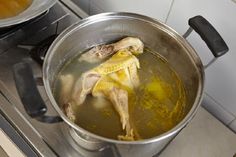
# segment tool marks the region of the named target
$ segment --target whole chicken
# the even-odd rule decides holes
[[[135,88],[139,86],[139,79],[137,69],[140,68],[139,61],[135,55],[143,53],[143,44],[140,39],[131,37],[127,37],[116,43],[108,45],[113,47],[113,48],[106,51],[103,49],[101,54],[101,47],[105,47],[109,46],[107,45],[99,46],[99,48],[93,48],[81,56],[79,60],[80,61],[96,62],[105,58],[111,55],[113,56],[107,60],[96,67],[88,71],[83,73],[79,79],[75,83],[74,88],[72,92],[72,98],[65,109],[67,116],[73,117],[70,111],[71,106],[72,102],[77,105],[81,105],[85,100],[87,95],[91,94],[95,97],[103,97],[109,99],[112,103],[115,109],[119,113],[122,129],[126,131],[126,135],[119,135],[117,139],[124,140],[135,140],[136,136],[130,122],[129,113],[128,98],[129,94],[133,93]]]

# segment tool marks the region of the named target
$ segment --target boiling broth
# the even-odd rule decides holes
[[[32,0],[0,0],[0,19],[7,18],[14,16],[20,13],[26,9],[28,7],[29,7],[32,2]]]
[[[135,132],[140,136],[140,139],[147,139],[161,134],[169,130],[182,120],[186,113],[186,99],[184,87],[180,79],[173,69],[164,58],[156,53],[145,48],[144,53],[137,56],[140,63],[140,69],[138,69],[138,73],[141,85],[136,89],[134,93],[129,95],[129,110],[130,120]],[[85,129],[98,135],[114,139],[117,139],[117,135],[125,135],[125,131],[121,127],[120,119],[119,115],[113,107],[112,103],[108,100],[104,98],[98,98],[88,95],[84,103],[79,106],[74,106],[76,117],[75,123]],[[71,74],[76,78],[79,78],[82,73],[98,65],[89,63],[81,62],[77,61],[80,55],[64,65],[58,76],[62,75]],[[59,103],[59,92],[61,88],[60,79],[57,79],[53,90],[55,98]]]

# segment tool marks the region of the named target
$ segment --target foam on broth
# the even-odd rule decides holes
[[[179,123],[184,117],[186,113],[186,96],[183,84],[179,77],[165,59],[157,53],[145,48],[144,53],[136,57],[140,60],[140,68],[138,72],[141,84],[134,94],[129,95],[129,111],[130,119],[135,131],[140,135],[140,139],[145,139],[157,136],[169,130]],[[125,131],[121,129],[120,117],[113,107],[112,103],[109,100],[105,99],[96,98],[90,95],[88,95],[85,102],[81,105],[74,108],[76,113],[76,119],[75,123],[81,127],[91,132],[104,137],[115,139],[117,139],[117,136],[122,134],[125,135]],[[79,78],[82,73],[94,67],[99,64],[93,64],[78,61],[79,55],[72,60],[67,62],[59,73],[58,78],[60,78],[60,75],[72,74],[75,78]],[[61,88],[60,79],[56,79],[53,91],[56,100],[59,101],[59,92]]]

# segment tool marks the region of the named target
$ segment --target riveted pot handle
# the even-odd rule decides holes
[[[35,78],[34,80],[33,72],[30,65],[25,62],[21,62],[16,64],[13,66],[13,73],[16,86],[18,93],[26,111],[29,116],[38,120],[42,122],[51,123],[59,122],[63,120],[60,117],[56,116],[46,116],[45,113],[47,112],[47,108],[37,88]]]
[[[206,19],[199,15],[192,18],[190,18],[188,22],[191,28],[196,31],[205,42],[212,53],[216,58],[221,56],[225,54],[229,49],[225,42],[218,32],[216,30]]]

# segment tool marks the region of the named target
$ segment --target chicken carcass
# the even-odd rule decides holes
[[[126,131],[126,135],[119,135],[117,139],[124,140],[134,140],[139,135],[134,135],[134,131],[131,125],[129,115],[129,111],[128,98],[129,94],[133,93],[135,88],[139,85],[139,79],[138,75],[137,70],[140,67],[139,62],[135,55],[143,52],[143,43],[137,38],[127,37],[118,42],[114,44],[106,45],[102,45],[105,47],[113,46],[112,51],[108,48],[104,51],[100,51],[101,49],[95,52],[96,47],[81,56],[80,60],[91,62],[96,62],[103,59],[112,54],[116,52],[113,56],[103,63],[92,69],[82,74],[82,75],[76,82],[72,94],[72,100],[73,104],[81,105],[85,100],[87,95],[91,93],[95,97],[103,97],[109,99],[112,103],[115,109],[119,113],[122,129]],[[128,43],[124,42],[127,41]]]
[[[138,60],[130,51],[126,50],[120,50],[109,59],[105,62],[94,68],[82,74],[82,76],[76,81],[72,96],[73,101],[78,105],[82,104],[85,101],[87,94],[92,93],[94,97],[95,96],[99,96],[104,95],[104,93],[99,91],[100,87],[110,87],[112,86],[111,81],[112,83],[116,82],[116,84],[120,87],[118,88],[122,88],[127,91],[132,91],[135,86],[136,88],[139,84],[139,80],[137,72],[137,68],[139,68],[139,62]],[[106,84],[103,83],[105,82]]]
[[[128,103],[128,97],[129,93],[133,92],[134,88],[139,85],[139,80],[137,72],[137,68],[139,68],[139,61],[130,51],[126,50],[120,50],[109,59],[105,62],[96,67],[95,68],[84,73],[76,83],[74,92],[73,93],[73,101],[79,105],[83,103],[85,99],[87,94],[91,93],[95,97],[105,97],[111,101],[116,111],[118,112],[122,126],[122,129],[126,131],[126,136],[119,135],[119,139],[126,140],[134,140],[133,130],[130,124],[129,116]],[[133,76],[129,75],[132,74]]]

